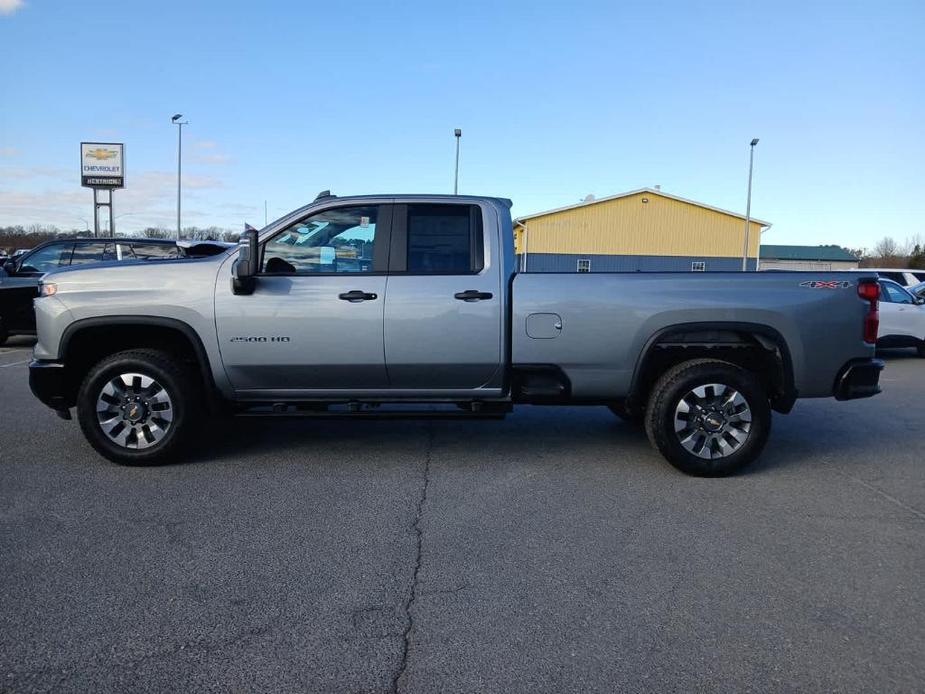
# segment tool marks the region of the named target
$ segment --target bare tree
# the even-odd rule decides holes
[[[891,237],[884,237],[874,245],[873,255],[884,260],[891,259],[897,259],[902,255],[902,251],[896,240]]]

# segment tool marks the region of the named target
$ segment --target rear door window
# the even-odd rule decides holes
[[[78,242],[75,245],[70,264],[76,265],[115,260],[115,250],[113,244],[101,243],[82,243]]]
[[[179,257],[179,248],[173,244],[157,244],[134,243],[130,244],[122,244],[122,260],[129,260],[136,259],[145,260],[168,259],[174,259]]]
[[[481,210],[473,205],[409,204],[407,208],[406,236],[407,240],[406,272],[417,274],[472,274],[480,272],[484,266],[484,258]]]
[[[878,273],[881,277],[892,280],[900,284],[905,284],[905,278],[903,272],[880,272]]]

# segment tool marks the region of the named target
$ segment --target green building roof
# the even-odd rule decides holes
[[[775,260],[814,261],[857,261],[857,258],[839,246],[810,246],[788,245],[767,245],[761,244],[760,256],[762,259]]]

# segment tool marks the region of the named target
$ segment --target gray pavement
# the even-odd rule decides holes
[[[925,683],[925,472],[922,465],[925,362],[901,351],[889,354],[883,395],[863,402],[801,401],[791,416],[775,418],[769,447],[760,462],[735,479],[702,480],[685,477],[663,462],[641,434],[602,408],[522,408],[504,422],[234,421],[203,429],[199,449],[188,463],[155,468],[122,468],[104,461],[85,443],[75,422],[62,422],[30,396],[27,383],[28,342],[13,339],[0,353],[0,691],[317,691],[321,692],[806,691],[915,691]]]

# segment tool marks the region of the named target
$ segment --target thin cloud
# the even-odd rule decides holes
[[[14,147],[0,147],[0,158],[11,158],[20,156],[23,153],[18,148]],[[1,3],[4,0],[0,0]]]
[[[223,153],[212,153],[210,154],[203,154],[195,156],[195,160],[200,163],[207,164],[220,165],[229,163],[232,159],[230,156]]]
[[[0,0],[0,14],[5,15],[11,15],[22,8],[25,4],[23,0]]]
[[[19,181],[25,181],[40,178],[50,178],[64,180],[76,180],[78,174],[76,170],[72,171],[61,168],[36,166],[30,167],[0,166],[0,180]]]
[[[214,149],[218,147],[217,142],[205,140],[197,141],[193,143],[194,148],[201,149]]]
[[[74,183],[68,184],[54,180],[55,175],[63,177],[68,174],[62,169],[0,167],[0,177],[18,183],[31,180],[30,190],[12,190],[0,185],[0,219],[9,224],[54,224],[62,228],[84,228],[81,219],[92,218],[92,192],[78,186],[75,170]],[[126,177],[126,188],[114,191],[113,198],[115,215],[132,213],[116,226],[124,231],[149,226],[171,226],[175,220],[176,173],[161,171],[145,171]],[[215,220],[214,214],[198,210],[196,203],[202,195],[223,189],[225,184],[218,178],[206,176],[183,175],[184,199],[191,203],[184,211],[184,218],[192,220]]]

